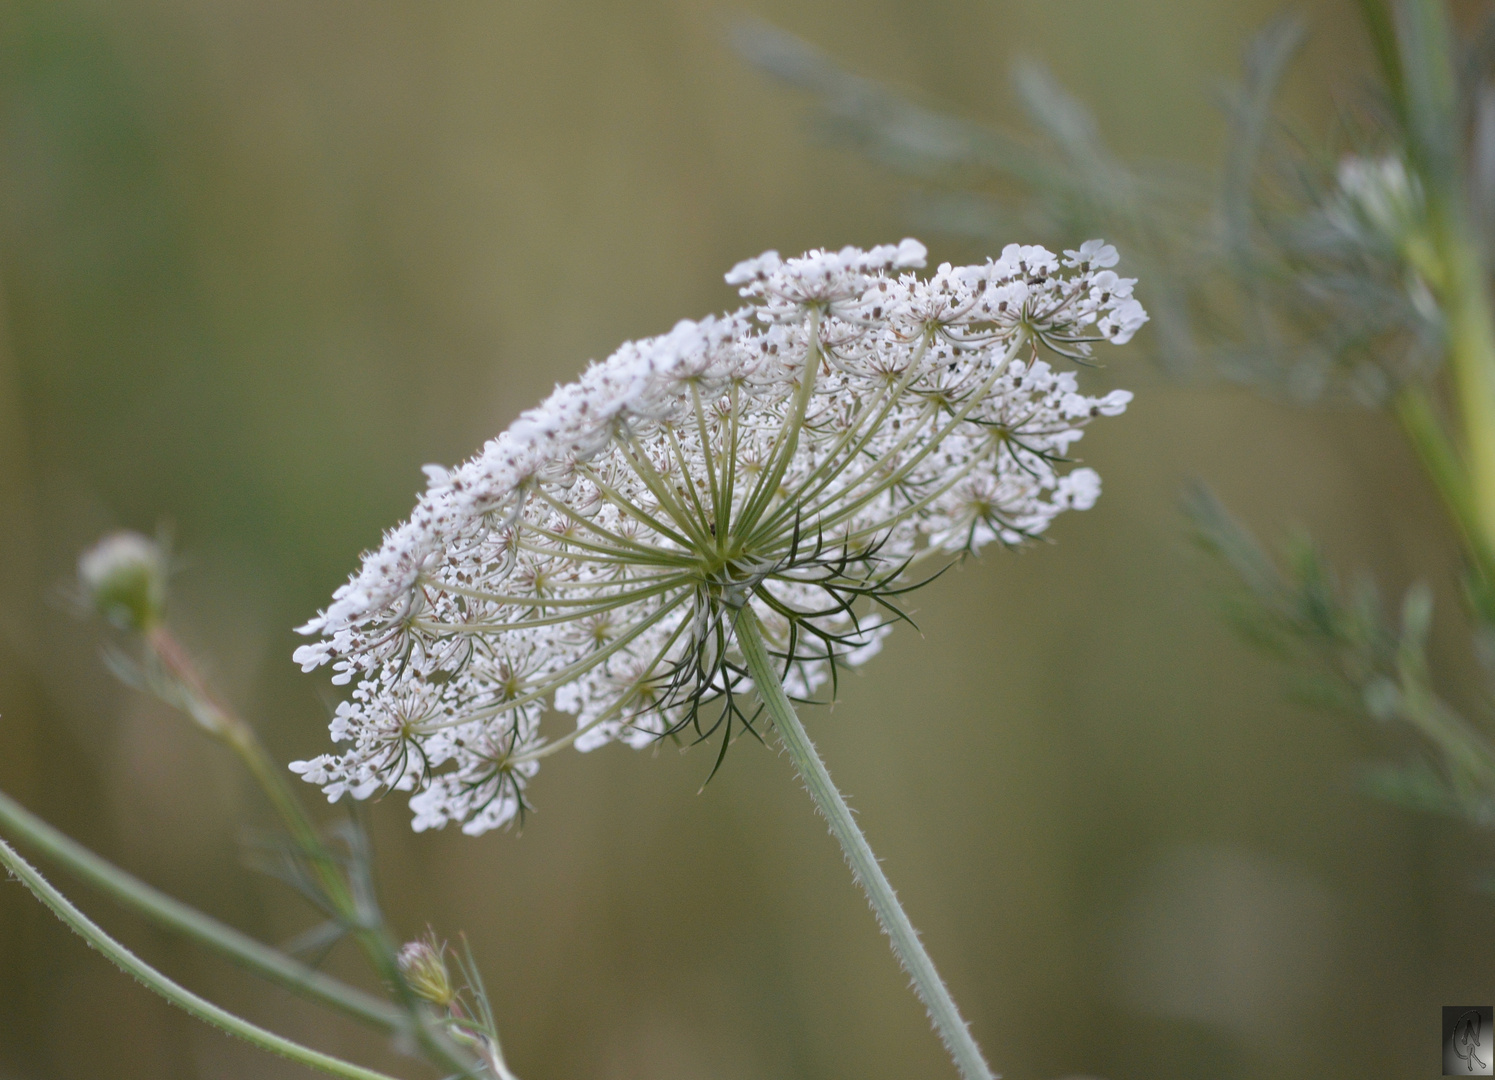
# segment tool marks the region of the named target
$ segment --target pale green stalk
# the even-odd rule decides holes
[[[544,758],[572,744],[578,739],[598,726],[615,718],[632,703],[633,697],[649,679],[690,623],[689,619],[683,619],[677,626],[649,663],[643,669],[644,675],[633,682],[625,693],[621,695],[605,712],[583,725],[579,725],[567,734],[551,740],[529,751],[515,755],[509,760],[515,765]]]
[[[1495,548],[1495,323],[1492,319],[1488,278],[1470,228],[1460,163],[1453,38],[1443,0],[1400,0],[1388,10],[1374,0],[1363,0],[1362,6],[1404,130],[1409,161],[1424,186],[1427,200],[1427,234],[1407,244],[1405,254],[1433,289],[1444,315],[1450,368],[1459,409],[1467,474],[1467,492],[1480,543]]]
[[[577,472],[588,479],[617,509],[677,543],[683,548],[689,549],[690,541],[626,498],[605,482],[600,475],[583,462],[577,466]]]
[[[123,971],[151,990],[191,1015],[255,1046],[309,1067],[349,1080],[393,1080],[388,1075],[350,1063],[304,1046],[255,1025],[209,1002],[178,984],[137,957],[86,917],[5,842],[0,839],[0,862],[71,929]]]
[[[1438,292],[1445,314],[1448,343],[1448,359],[1459,408],[1475,537],[1484,554],[1495,547],[1495,330],[1489,297],[1487,276],[1457,208],[1434,203],[1432,225],[1443,278]]]
[[[161,927],[180,934],[217,951],[248,970],[295,993],[387,1031],[405,1030],[410,1025],[401,1011],[383,1001],[309,967],[219,921],[163,893],[89,851],[25,809],[8,796],[0,792],[0,825],[14,838],[21,840],[124,906]]]
[[[834,513],[821,517],[822,510],[829,509],[830,502],[806,509],[805,517],[816,521],[819,528],[831,528],[850,517],[894,485],[902,482],[924,459],[937,450],[944,438],[958,427],[981,402],[1001,376],[1006,366],[1027,341],[1027,334],[1021,332],[1016,335],[1006,355],[981,387],[968,395],[968,399],[958,412],[952,410],[951,418],[943,427],[929,435],[920,449],[907,461],[878,481],[874,487],[840,506]],[[896,456],[923,431],[914,427],[886,452],[884,458]],[[869,468],[847,485],[846,493],[838,493],[837,498],[842,498],[878,470],[875,466]]]
[[[348,881],[288,783],[284,769],[270,756],[251,726],[212,695],[186,653],[163,624],[157,624],[144,630],[148,645],[185,696],[184,708],[204,730],[221,739],[237,754],[273,805],[329,904],[357,942],[380,980],[388,986],[408,1020],[408,1027],[421,1050],[437,1065],[463,1076],[478,1076],[478,1067],[437,1031],[431,1030],[398,967],[395,946],[376,911],[371,911],[356,897]]]
[[[964,1080],[993,1080],[992,1073],[874,855],[806,733],[784,689],[775,664],[764,639],[761,624],[748,605],[737,613],[736,634],[755,688],[801,778],[839,843],[892,945],[893,951],[911,978],[915,990]]]
[[[1394,403],[1398,419],[1449,511],[1480,582],[1479,594],[1475,598],[1488,618],[1495,616],[1495,551],[1481,518],[1469,477],[1455,448],[1445,432],[1426,389],[1418,383],[1410,383],[1399,392]]]
[[[709,546],[707,536],[694,530],[695,521],[681,504],[677,502],[667,483],[654,467],[645,448],[631,428],[624,431],[627,441],[627,452],[624,459],[639,479],[654,496],[662,510],[679,529],[680,533],[689,536],[689,546],[696,550],[701,550]]]
[[[615,531],[604,528],[582,516],[565,504],[551,496],[537,485],[533,490],[534,496],[547,504],[560,515],[578,526],[606,539],[615,548],[620,545],[650,558],[663,555],[668,556],[673,554],[664,550],[640,543],[620,535]],[[683,545],[687,542],[671,531],[668,536]]]

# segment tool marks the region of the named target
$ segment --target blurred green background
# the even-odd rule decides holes
[[[720,274],[741,257],[901,238],[901,183],[806,136],[806,102],[749,70],[721,43],[724,18],[749,10],[823,47],[853,68],[995,124],[1014,119],[1009,62],[1037,56],[1092,107],[1120,152],[1212,164],[1222,144],[1219,87],[1276,3],[1181,0],[759,0],[733,8],[695,2],[366,4],[325,0],[45,0],[0,6],[0,785],[74,836],[159,886],[270,941],[285,941],[316,919],[295,895],[242,865],[240,839],[267,814],[225,753],[102,669],[99,632],[74,614],[64,592],[78,551],[110,527],[170,528],[180,557],[173,614],[182,636],[285,761],[323,751],[330,686],[289,662],[299,625],[412,502],[423,462],[457,462],[549,389],[619,343],[735,303]],[[1392,590],[1426,577],[1452,610],[1452,548],[1440,511],[1388,420],[1368,413],[1297,409],[1219,387],[1170,385],[1148,364],[1146,334],[1094,382],[1136,389],[1134,409],[1091,430],[1081,449],[1107,483],[1099,508],[1058,522],[1054,545],[965,564],[916,598],[919,621],[807,723],[995,1066],[1011,1078],[1434,1076],[1441,1005],[1491,1000],[1492,902],[1472,889],[1485,850],[1465,826],[1409,816],[1354,791],[1356,765],[1388,750],[1376,732],[1287,704],[1279,669],[1234,639],[1214,609],[1211,566],[1191,553],[1175,501],[1184,479],[1201,476],[1268,536],[1288,521],[1309,525],[1345,567],[1373,570]],[[401,933],[466,931],[484,967],[512,1066],[526,1080],[954,1076],[810,801],[776,752],[744,741],[703,794],[710,753],[637,754],[620,746],[547,762],[524,833],[411,835],[401,797],[369,808],[387,907]],[[13,884],[0,888],[0,1078],[311,1076],[196,1024],[118,974]],[[57,876],[110,929],[195,990],[303,1041],[412,1077],[430,1072],[382,1043],[135,921]],[[1366,65],[1351,3],[1309,4],[1314,33],[1286,99],[1307,130],[1327,121],[1331,86],[1353,90]],[[327,965],[363,980],[351,949]],[[930,236],[932,261],[966,252]]]

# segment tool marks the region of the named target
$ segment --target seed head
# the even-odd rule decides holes
[[[429,484],[408,522],[393,530],[303,632],[320,636],[295,652],[305,671],[331,663],[334,683],[355,683],[331,725],[345,752],[291,765],[331,798],[408,790],[417,830],[458,822],[472,835],[506,823],[524,810],[524,787],[543,757],[569,744],[586,751],[617,739],[639,748],[665,736],[729,739],[756,718],[740,707],[750,686],[735,637],[736,614],[749,605],[764,625],[792,696],[833,692],[838,666],[858,664],[878,650],[921,563],[1036,537],[1062,510],[1089,508],[1100,492],[1092,469],[1061,469],[1090,419],[1120,414],[1132,396],[1124,390],[1090,398],[1038,356],[1037,345],[1083,360],[1095,341],[1125,342],[1146,319],[1111,247],[1092,240],[1061,258],[1041,248],[1010,245],[997,260],[915,276],[926,252],[916,240],[894,246],[814,252],[786,262],[770,251],[726,275],[751,305],[625,346],[555,393],[457,469],[427,466]],[[573,731],[542,735],[547,710],[575,717]]]

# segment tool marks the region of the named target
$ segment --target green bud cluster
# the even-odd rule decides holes
[[[88,602],[111,623],[122,630],[149,631],[159,624],[164,616],[166,600],[167,557],[160,544],[136,532],[122,531],[107,535],[80,557],[78,570],[79,580]]]

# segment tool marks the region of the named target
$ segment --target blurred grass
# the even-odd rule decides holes
[[[800,100],[761,81],[720,44],[720,10],[697,3],[404,6],[61,0],[0,5],[0,784],[76,836],[172,892],[274,941],[311,921],[296,899],[238,865],[239,826],[264,817],[230,765],[180,723],[103,675],[93,634],[56,599],[77,551],[107,527],[172,525],[182,560],[175,616],[216,679],[287,760],[324,747],[326,684],[291,665],[292,632],[408,508],[424,461],[458,461],[547,390],[620,342],[733,303],[720,273],[761,249],[878,242],[903,236],[897,183],[805,138]],[[917,599],[924,637],[904,632],[811,728],[994,1063],[1009,1077],[1400,1076],[1431,1060],[1437,1004],[1488,995],[1488,903],[1469,894],[1465,836],[1361,799],[1350,780],[1372,739],[1284,704],[1274,667],[1243,650],[1217,620],[1174,508],[1181,480],[1202,474],[1250,519],[1296,519],[1394,584],[1421,575],[1450,590],[1439,513],[1393,433],[1375,416],[1272,407],[1238,393],[1163,385],[1144,361],[1145,343],[1099,378],[1142,390],[1126,418],[1092,431],[1081,449],[1107,480],[1101,506],[1056,528],[1057,545],[965,565]],[[512,1064],[524,1079],[945,1075],[948,1068],[807,799],[774,753],[743,743],[704,795],[705,756],[605,751],[548,762],[525,834],[411,836],[398,798],[369,809],[392,916],[404,932],[467,930],[485,967]],[[1222,141],[1212,93],[1274,4],[850,2],[751,4],[753,11],[875,73],[983,119],[1009,119],[1008,62],[1035,55],[1092,105],[1122,152],[1209,160]],[[14,888],[0,895],[0,1077],[288,1075],[292,1070],[195,1026],[104,966]],[[107,925],[197,989],[303,1040],[416,1075],[388,1050],[82,897]],[[1348,5],[1322,4],[1288,100],[1310,124],[1362,60]]]

